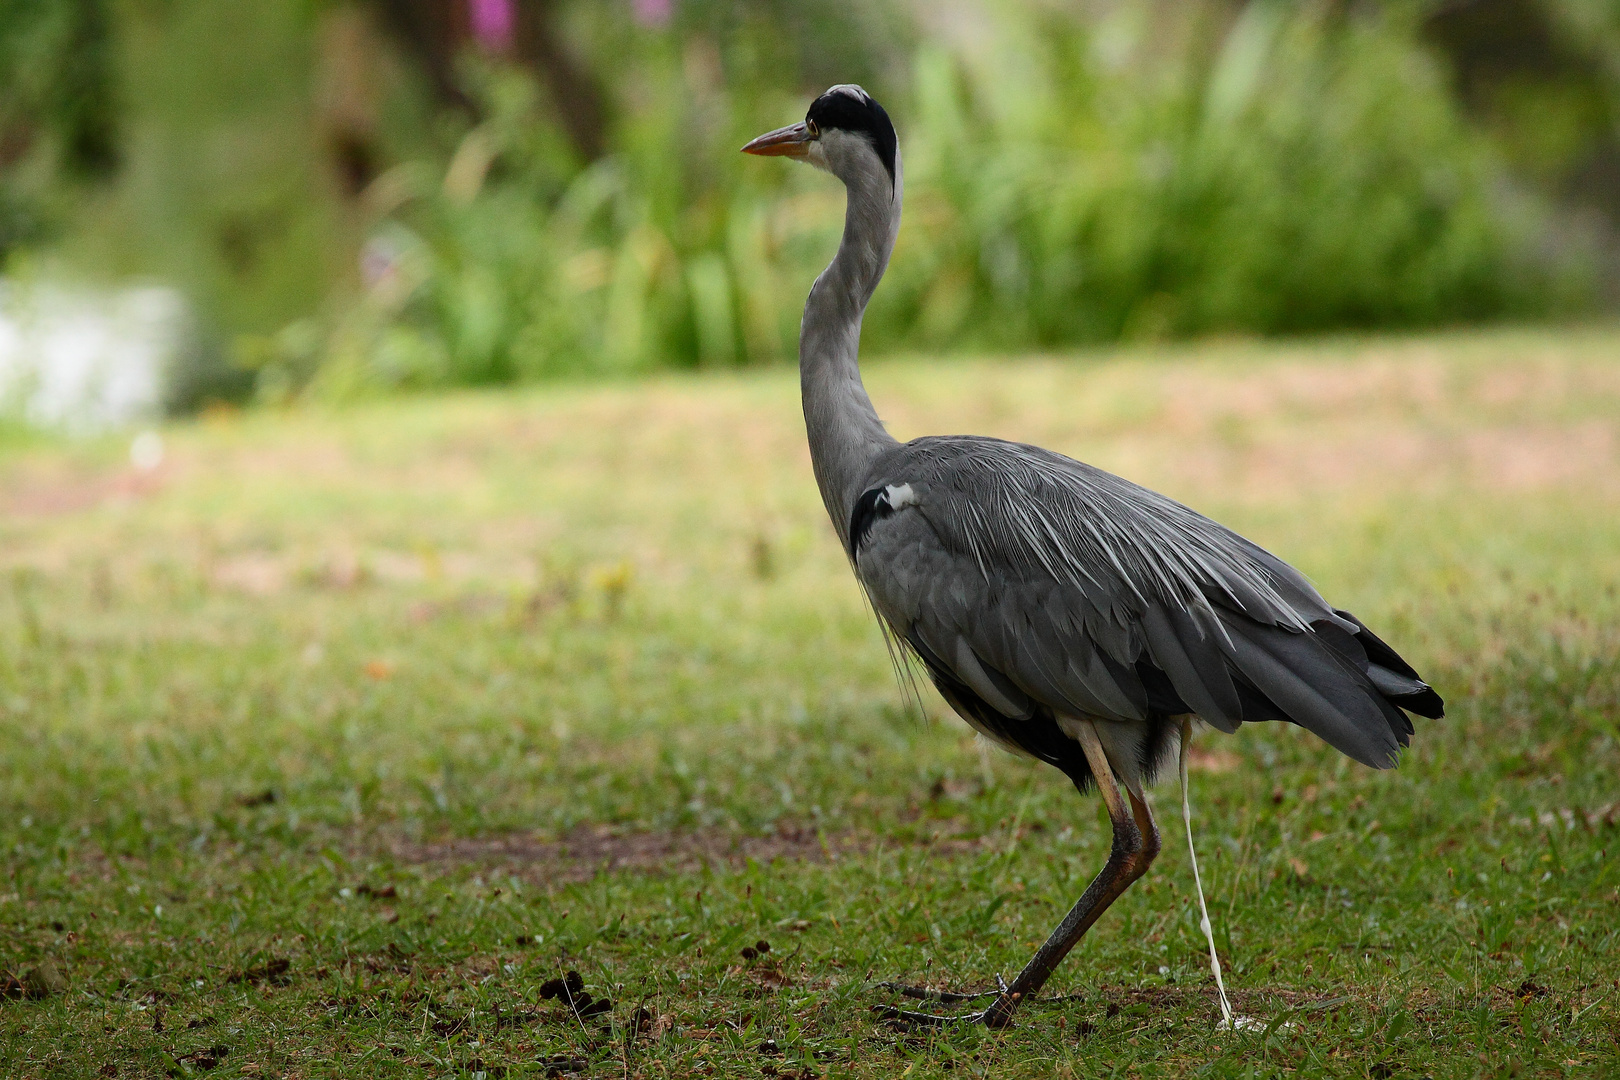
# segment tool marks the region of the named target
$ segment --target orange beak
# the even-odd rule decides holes
[[[800,122],[764,134],[754,139],[741,148],[742,152],[763,156],[805,157],[808,153],[808,148],[814,137],[805,123]]]

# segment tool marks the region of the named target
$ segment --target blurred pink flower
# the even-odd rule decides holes
[[[635,18],[639,23],[649,26],[662,26],[668,23],[672,14],[673,0],[634,0],[633,7]]]
[[[471,30],[474,36],[482,46],[493,51],[504,51],[511,43],[515,21],[514,0],[467,0]]]

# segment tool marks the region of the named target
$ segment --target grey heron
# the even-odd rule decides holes
[[[1372,768],[1390,768],[1414,731],[1408,713],[1439,719],[1444,702],[1395,651],[1351,614],[1330,606],[1300,572],[1248,540],[1179,503],[1090,465],[1038,447],[977,436],[928,436],[901,444],[887,433],[864,388],[857,360],[862,315],[888,264],[901,221],[903,171],[896,133],[884,109],[857,85],[838,85],[814,100],[804,120],[757,137],[742,148],[749,154],[791,157],[831,173],[847,186],[846,220],[838,253],[810,289],[800,331],[802,400],[814,473],[827,510],[884,631],[916,655],[952,710],[990,741],[1058,767],[1082,793],[1096,786],[1112,821],[1113,847],[1104,867],[1018,976],[984,1010],[948,1017],[883,1007],[885,1016],[920,1023],[962,1020],[1005,1026],[1114,900],[1145,872],[1161,847],[1158,830],[1143,793],[1156,771],[1189,738],[1191,717],[1230,734],[1246,721],[1287,721],[1309,730],[1346,755]],[[954,1002],[988,995],[927,995]]]

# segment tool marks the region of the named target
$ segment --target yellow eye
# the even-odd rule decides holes
[[[806,124],[808,132],[812,138],[819,138],[819,127],[815,121],[811,120],[807,120]]]

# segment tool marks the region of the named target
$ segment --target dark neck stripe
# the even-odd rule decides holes
[[[885,487],[875,487],[864,492],[857,501],[856,505],[852,512],[848,531],[849,549],[852,556],[857,555],[873,525],[877,521],[893,512]]]

